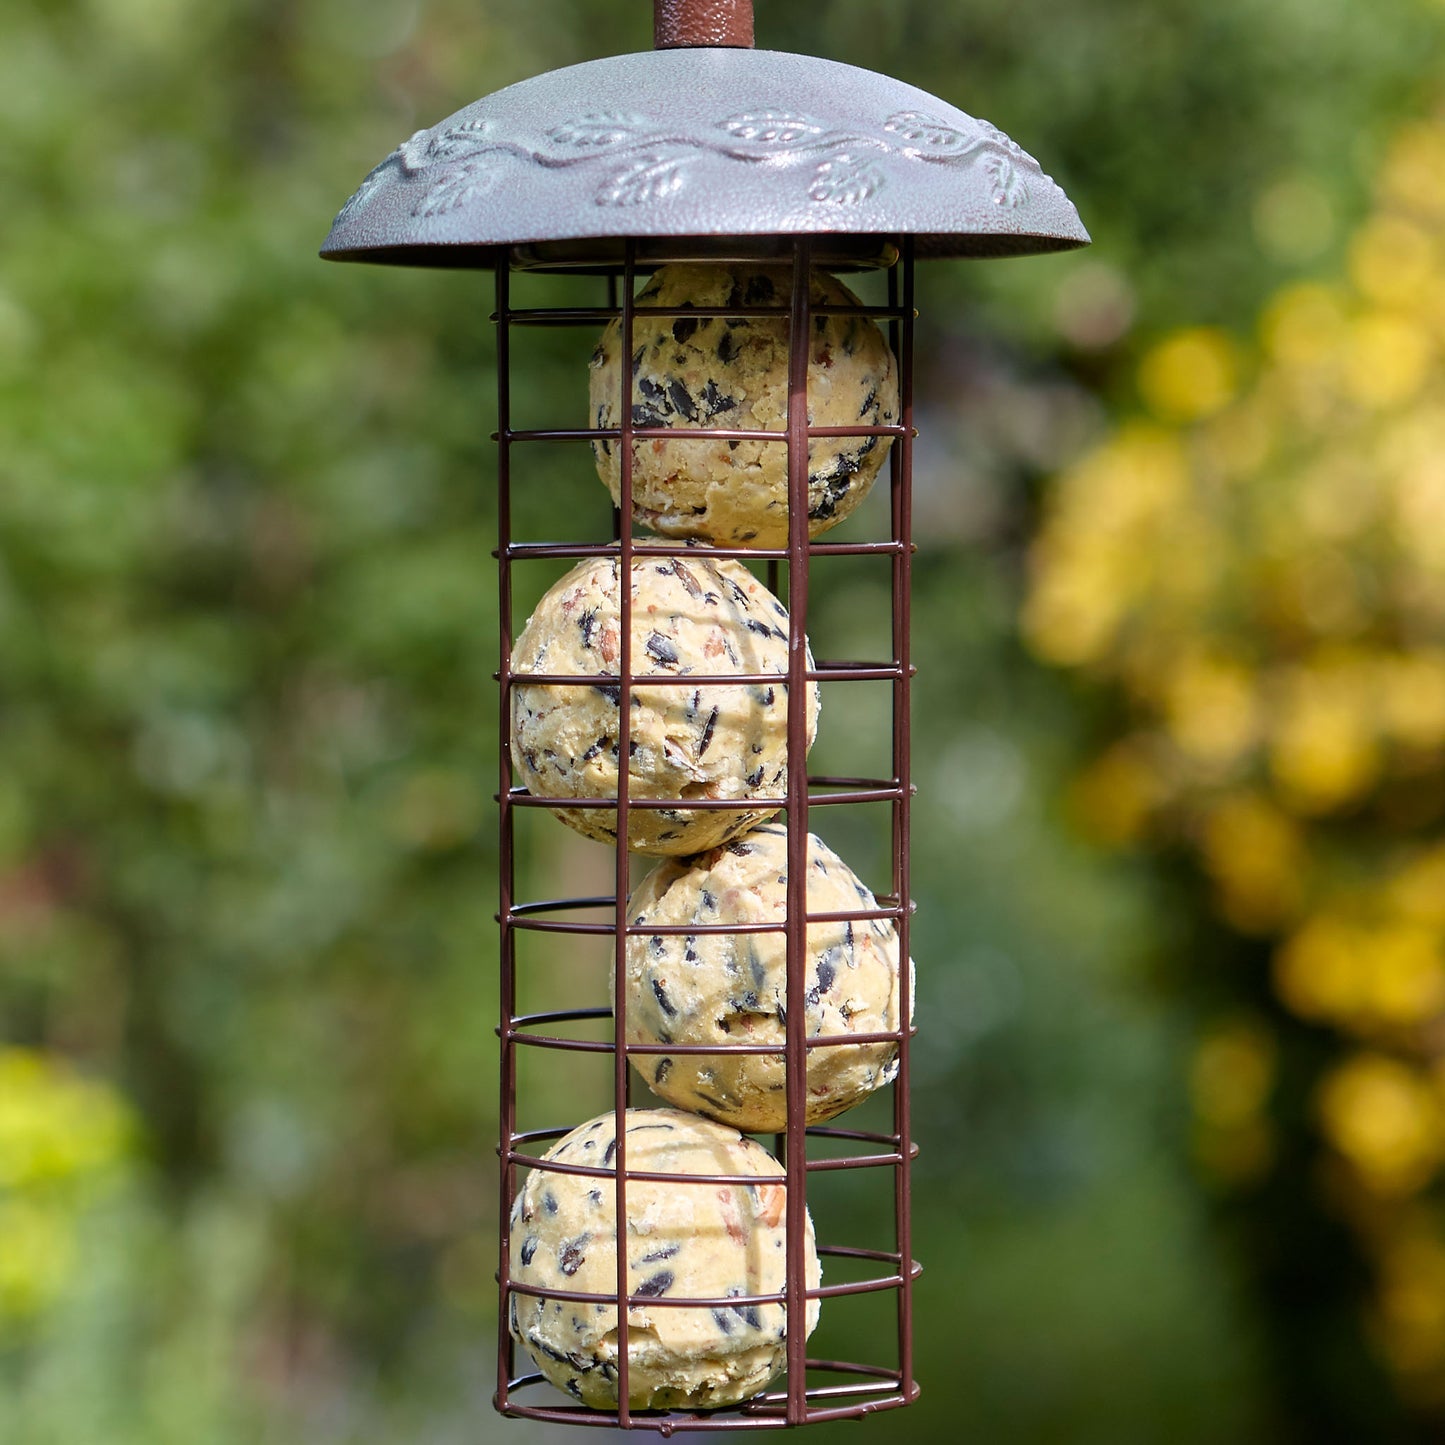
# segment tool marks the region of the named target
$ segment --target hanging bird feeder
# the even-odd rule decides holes
[[[500,1222],[497,1408],[508,1416],[653,1430],[771,1428],[865,1415],[914,1400],[909,1079],[913,1008],[909,929],[911,459],[915,259],[1031,255],[1088,243],[1073,206],[1028,154],[997,129],[912,86],[846,64],[754,49],[750,0],[656,0],[655,51],[584,62],[507,87],[406,140],[370,173],[337,217],[321,251],[327,259],[494,270],[496,278],[500,732]],[[808,644],[810,571],[846,557],[876,557],[890,572],[892,655],[863,662],[814,657]],[[611,535],[532,542],[513,537],[512,496],[541,447],[567,446],[613,493]],[[513,425],[512,335],[530,327],[581,328],[594,342],[585,415],[545,429]],[[514,839],[519,810],[538,808],[613,849],[613,892],[599,897],[517,898]],[[525,932],[612,939],[611,1006],[518,1013],[517,940]],[[807,756],[817,729],[848,727],[841,683],[884,683],[891,691],[891,764],[886,777],[809,774]],[[519,1131],[518,1056],[611,1056],[610,1089],[552,1126]],[[893,1227],[885,1239],[839,1245],[809,1210],[809,1183],[836,1169],[891,1174]],[[834,809],[886,804],[892,877],[876,897],[822,840]],[[841,1295],[877,1300],[879,1360],[815,1359],[808,1337]],[[512,298],[519,272],[597,277],[593,304],[520,306]],[[888,490],[887,535],[829,539],[878,478]],[[513,615],[514,581],[524,566],[557,578],[520,630]],[[831,1123],[875,1091],[891,1094],[891,1126],[868,1130]],[[886,298],[866,305],[834,273],[883,273]],[[659,1106],[632,1107],[639,1080]],[[634,855],[656,863],[633,887]]]

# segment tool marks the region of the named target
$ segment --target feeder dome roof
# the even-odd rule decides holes
[[[835,253],[876,251],[893,238],[912,233],[919,257],[1006,256],[1070,249],[1090,241],[1072,204],[1034,159],[998,129],[915,87],[858,67],[809,56],[753,49],[711,47],[657,50],[594,60],[552,71],[501,89],[403,142],[368,175],[337,216],[320,254],[330,259],[447,266],[491,266],[500,247],[533,247],[538,258],[604,260],[621,251],[621,239],[831,237]]]

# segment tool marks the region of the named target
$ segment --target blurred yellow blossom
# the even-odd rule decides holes
[[[1408,1376],[1429,1376],[1445,1369],[1445,1242],[1427,1232],[1428,1226],[1411,1219],[1382,1250],[1378,1315],[1380,1340],[1394,1369]]]
[[[1256,396],[1242,398],[1201,424],[1199,438],[1201,453],[1213,470],[1230,479],[1247,477],[1265,463],[1277,441],[1276,427],[1267,407],[1260,405]]]
[[[22,1318],[36,1314],[51,1304],[70,1278],[75,1264],[75,1229],[69,1214],[51,1205],[0,1195],[0,1323],[7,1317]]]
[[[0,1188],[21,1188],[51,1181],[72,1181],[105,1169],[125,1152],[132,1128],[129,1113],[112,1089],[73,1073],[63,1062],[34,1050],[5,1048],[0,1049]]]
[[[1399,315],[1380,312],[1361,317],[1351,328],[1347,376],[1348,397],[1366,406],[1383,408],[1401,405],[1413,399],[1424,385],[1435,348],[1428,330],[1416,321]]]
[[[1172,518],[1189,485],[1184,453],[1178,438],[1161,428],[1142,424],[1124,427],[1114,439],[1061,479],[1057,502],[1062,525],[1042,539],[1031,560],[1034,585],[1024,610],[1023,626],[1040,655],[1062,664],[1075,665],[1095,659],[1113,643],[1119,624],[1134,599],[1147,589],[1154,572],[1158,520]]]
[[[1334,917],[1322,916],[1312,919],[1276,951],[1274,962],[1274,984],[1285,1004],[1302,1018],[1323,1020],[1349,1017],[1362,1011],[1367,995],[1367,962],[1355,928]]]
[[[1379,1270],[1373,1319],[1386,1358],[1413,1392],[1445,1408],[1445,1203],[1425,1189],[1445,1160],[1445,577],[1445,113],[1401,128],[1379,165],[1375,208],[1349,239],[1345,272],[1283,287],[1261,311],[1253,350],[1206,326],[1174,332],[1144,356],[1137,375],[1144,416],[1124,423],[1055,484],[1034,549],[1023,631],[1036,653],[1107,683],[1124,721],[1070,789],[1073,811],[1095,837],[1117,844],[1183,846],[1209,884],[1212,909],[1234,930],[1272,940],[1272,988],[1282,1008],[1338,1033],[1346,1059],[1325,1074],[1314,1099],[1323,1136],[1347,1164],[1351,1187],[1335,1197]],[[1263,1104],[1273,1064],[1268,1046],[1237,1021],[1206,1030],[1191,1067],[1196,1160],[1215,1179],[1248,1181],[1270,1164],[1275,1126]],[[1277,188],[1257,217],[1267,244],[1293,245],[1301,196]]]
[[[34,1315],[50,1304],[67,1282],[73,1269],[80,1216],[97,1188],[112,1178],[132,1147],[135,1133],[132,1116],[120,1097],[105,1084],[83,1078],[58,1057],[28,1048],[0,1048],[0,1320]]]
[[[1437,1018],[1445,1006],[1445,957],[1437,931],[1409,921],[1394,920],[1372,924],[1353,922],[1329,914],[1312,919],[1280,948],[1275,959],[1275,982],[1284,1001],[1299,1015],[1348,1025],[1397,1028],[1423,1024]]]
[[[1231,1019],[1206,1031],[1196,1050],[1191,1071],[1191,1096],[1197,1114],[1214,1125],[1238,1125],[1255,1117],[1264,1108],[1274,1081],[1276,1053],[1273,1037],[1257,1019]]]
[[[1445,929],[1445,844],[1419,854],[1397,872],[1388,885],[1388,896],[1393,906],[1403,916]]]
[[[1436,222],[1445,222],[1445,127],[1435,120],[1422,120],[1402,127],[1390,146],[1385,159],[1381,181],[1381,194],[1387,201],[1402,210]]]
[[[1212,415],[1228,404],[1237,391],[1239,364],[1236,346],[1226,333],[1215,328],[1197,327],[1177,332],[1154,347],[1142,360],[1139,370],[1139,388],[1146,406],[1163,421],[1192,421]]]
[[[1379,664],[1379,706],[1384,727],[1397,742],[1414,749],[1429,750],[1445,746],[1445,651],[1433,649],[1408,655],[1383,657]]]
[[[1286,288],[1276,295],[1265,310],[1259,328],[1265,351],[1284,366],[1307,367],[1335,357],[1345,345],[1348,334],[1348,316],[1344,297],[1337,288],[1318,283],[1301,283]]]
[[[1248,933],[1270,933],[1295,915],[1301,904],[1306,851],[1300,830],[1287,814],[1259,795],[1227,796],[1207,810],[1200,832],[1204,864],[1216,886],[1221,910],[1234,926]]]
[[[1356,287],[1366,298],[1380,305],[1412,307],[1438,259],[1434,240],[1429,232],[1398,214],[1385,213],[1374,216],[1359,229],[1350,246],[1350,276]]]
[[[1190,1073],[1190,1091],[1196,1119],[1194,1146],[1199,1161],[1208,1172],[1226,1183],[1237,1185],[1254,1180],[1267,1170],[1273,1159],[1273,1132],[1265,1111],[1275,1078],[1276,1050],[1272,1036],[1257,1019],[1231,1017],[1206,1030],[1195,1052]]]
[[[1369,965],[1369,1009],[1385,1023],[1403,1026],[1424,1023],[1439,1016],[1445,1003],[1445,956],[1436,932],[1408,923],[1394,923],[1374,930],[1368,941]]]
[[[1187,754],[1204,763],[1226,765],[1237,761],[1255,742],[1259,725],[1259,711],[1252,673],[1238,662],[1222,657],[1187,653],[1180,657],[1164,679],[1164,719],[1172,740]]]
[[[1167,786],[1147,748],[1131,741],[1116,746],[1097,758],[1074,780],[1069,797],[1071,811],[1083,830],[1101,842],[1121,847],[1141,836],[1153,808],[1165,798]]]
[[[1407,1064],[1379,1054],[1358,1054],[1327,1076],[1319,1091],[1319,1112],[1324,1134],[1375,1191],[1387,1196],[1414,1194],[1429,1181],[1445,1152],[1441,1107],[1431,1087]]]
[[[1290,803],[1306,814],[1325,813],[1352,801],[1375,783],[1381,761],[1372,717],[1375,699],[1357,670],[1332,665],[1288,669],[1279,679],[1270,727],[1270,767]]]
[[[1030,641],[1041,656],[1059,664],[1078,665],[1097,657],[1109,645],[1125,610],[1113,557],[1105,553],[1071,549],[1066,544],[1038,550],[1034,559],[1041,575],[1025,607],[1023,624]]]

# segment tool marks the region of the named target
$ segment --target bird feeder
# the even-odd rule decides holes
[[[368,175],[337,217],[320,253],[328,259],[492,270],[495,274],[500,730],[500,1217],[497,1409],[507,1416],[661,1431],[784,1427],[863,1415],[914,1401],[909,1082],[913,1009],[909,941],[911,463],[915,260],[1020,256],[1087,244],[1074,207],[1029,155],[999,130],[908,84],[821,58],[754,50],[750,0],[656,0],[654,50],[577,64],[504,88],[406,140]],[[889,569],[891,655],[863,662],[812,657],[808,644],[810,572],[861,555]],[[511,499],[539,448],[557,446],[600,470],[614,492],[611,535],[515,539]],[[542,430],[513,424],[513,335],[526,327],[578,327],[596,337],[591,401]],[[514,838],[520,810],[542,807],[612,847],[615,889],[604,897],[518,898]],[[816,687],[857,682],[891,689],[891,764],[885,777],[809,775]],[[517,940],[524,932],[613,940],[612,1006],[518,1013]],[[610,1090],[549,1127],[519,1130],[518,1059],[523,1050],[610,1057]],[[891,1174],[893,1230],[883,1239],[837,1242],[808,1216],[809,1184],[833,1169]],[[885,804],[892,877],[876,897],[808,835],[838,808]],[[831,1360],[809,1355],[811,1322],[845,1294],[876,1300],[879,1359]],[[825,1122],[858,1092],[828,1081],[862,1060],[869,1085],[891,1093],[891,1127],[852,1129]],[[888,534],[829,541],[827,528],[877,470],[888,495]],[[515,305],[512,282],[526,272],[596,278],[592,305]],[[512,602],[519,569],[570,567],[519,638]],[[659,897],[663,884],[630,887],[633,852],[659,853],[668,893],[693,888],[680,911],[647,916],[636,899]],[[716,1021],[726,1038],[687,1034],[688,1000],[715,985],[729,996]],[[859,978],[861,937],[892,962],[892,995],[870,1001]],[[885,274],[884,298],[868,305],[830,279],[832,272]],[[630,1112],[638,1071],[677,1112]],[[730,915],[706,880],[716,875],[755,902]],[[823,729],[846,726],[846,702],[832,689]],[[852,890],[843,901],[812,886],[841,872]],[[750,1114],[734,1096],[748,1079],[763,1112]],[[772,875],[748,889],[755,854]],[[692,783],[658,785],[674,763]],[[656,718],[684,720],[654,737]]]

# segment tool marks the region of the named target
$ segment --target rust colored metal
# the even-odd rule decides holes
[[[753,0],[654,0],[654,44],[656,49],[669,49],[709,47],[752,48],[754,44]]]
[[[808,1126],[806,1060],[810,1050],[844,1040],[806,1037],[806,932],[809,922],[890,920],[900,934],[901,1019],[911,1018],[909,967],[910,647],[913,243],[899,239],[885,306],[811,307],[808,280],[816,249],[806,236],[790,242],[793,282],[785,303],[745,311],[787,319],[790,341],[787,429],[766,435],[788,447],[789,531],[786,548],[711,550],[765,568],[773,592],[785,581],[789,623],[786,687],[792,700],[816,681],[888,683],[892,693],[891,778],[808,774],[805,707],[789,706],[786,795],[771,800],[787,819],[788,882],[783,920],[748,924],[629,925],[627,819],[631,810],[671,806],[666,800],[632,797],[627,767],[620,767],[616,799],[534,798],[512,780],[509,745],[513,687],[591,684],[592,676],[511,673],[515,568],[612,555],[619,567],[619,756],[629,756],[632,691],[644,678],[632,674],[632,560],[643,545],[631,536],[632,442],[674,433],[632,426],[631,375],[620,367],[618,428],[515,429],[510,422],[510,334],[513,327],[621,325],[623,355],[631,354],[640,248],[627,241],[621,263],[606,272],[606,304],[595,307],[512,307],[510,255],[497,264],[498,388],[498,497],[500,761],[501,1101],[500,1298],[496,1408],[508,1415],[566,1424],[673,1432],[785,1427],[857,1417],[906,1405],[919,1394],[913,1378],[912,1287],[920,1268],[912,1258],[909,1216],[913,1157],[908,1101],[910,1028],[844,1036],[849,1043],[895,1042],[899,1051],[891,1130]],[[894,1358],[859,1362],[811,1357],[805,1330],[788,1330],[786,1377],[777,1388],[733,1408],[711,1411],[637,1412],[628,1405],[628,1307],[626,1251],[619,1248],[615,1291],[604,1296],[520,1284],[510,1277],[509,1210],[523,1169],[598,1177],[611,1185],[622,1232],[631,1184],[677,1177],[628,1167],[625,1124],[633,1055],[721,1053],[718,1045],[628,1043],[625,969],[628,940],[639,935],[716,933],[781,934],[786,948],[786,1127],[775,1139],[788,1199],[784,1288],[747,1299],[647,1298],[647,1307],[708,1307],[782,1303],[793,1321],[802,1317],[810,1301],[857,1295],[894,1298],[895,1330],[875,1333]],[[533,1397],[546,1383],[540,1372],[522,1369],[507,1326],[514,1295],[610,1304],[618,1308],[618,1406],[614,1412]],[[605,436],[620,445],[621,494],[608,541],[517,542],[511,536],[511,487],[531,444],[585,445]],[[807,410],[808,341],[813,317],[823,313],[869,315],[887,322],[900,371],[901,421],[888,427],[809,427]],[[580,1120],[518,1130],[517,1061],[520,1049],[546,1049],[556,1057],[611,1056],[611,1099],[618,1145],[612,1169],[546,1161],[542,1155]],[[518,900],[514,864],[517,809],[558,806],[617,809],[613,894]],[[808,441],[824,435],[891,435],[889,537],[845,544],[809,541],[807,525]],[[809,914],[806,894],[808,821],[811,808],[883,804],[890,809],[892,887],[869,908]],[[852,556],[885,558],[892,574],[892,657],[874,660],[807,660],[810,568]],[[810,1183],[841,1170],[892,1170],[894,1233],[888,1244],[828,1242],[820,1215],[818,1256],[845,1262],[866,1276],[807,1288],[805,1213]],[[518,1012],[517,936],[528,932],[613,938],[614,1007]],[[679,686],[706,687],[779,678],[688,675]],[[689,808],[757,808],[759,800],[695,799]],[[686,556],[686,544],[646,541],[644,556]],[[751,1178],[724,1174],[688,1178],[714,1185],[746,1184]],[[728,1045],[738,1053],[778,1053],[775,1043]],[[745,439],[751,432],[696,428],[695,434]],[[670,680],[647,674],[647,687]]]

